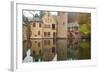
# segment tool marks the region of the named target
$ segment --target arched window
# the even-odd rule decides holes
[[[52,24],[52,29],[55,30],[55,24]]]
[[[35,23],[33,23],[33,27],[36,27]]]
[[[40,31],[38,31],[38,35],[40,35]]]

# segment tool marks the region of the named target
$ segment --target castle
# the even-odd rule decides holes
[[[67,16],[68,14],[64,12],[58,12],[56,17],[56,15],[51,15],[49,11],[44,11],[46,12],[41,11],[40,14],[41,15],[35,14],[35,15],[33,19],[28,25],[30,28],[31,29],[26,28],[28,27],[23,24],[24,25],[23,28],[24,28],[23,31],[23,39],[25,39],[26,41],[27,37],[27,32],[31,33],[29,34],[31,39],[40,38],[67,38],[67,24],[68,24],[67,20],[68,20]],[[31,31],[28,31],[29,30]]]

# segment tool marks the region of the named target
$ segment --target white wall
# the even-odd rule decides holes
[[[99,42],[100,44],[99,40],[100,34],[99,30],[100,32],[100,24],[99,26],[100,22],[99,20],[100,18],[100,7],[99,2],[100,4],[99,0],[31,0],[34,1],[34,5],[35,3],[42,4],[51,4],[66,5],[70,5],[71,2],[71,6],[73,2],[73,5],[76,4],[79,6],[81,5],[82,6],[97,6],[98,10],[97,9],[98,13],[97,11],[98,15],[97,14],[98,18],[97,16],[98,22],[98,24],[96,24],[97,28],[97,32],[96,30],[97,35],[96,36],[95,34],[96,38],[95,40],[97,41],[96,48],[98,48],[98,54],[97,52],[98,56],[98,63],[97,67],[86,67],[78,68],[80,67],[76,68],[69,68],[65,69],[67,68],[62,69],[58,69],[54,70],[48,69],[44,71],[45,70],[35,70],[35,72],[34,71],[32,72],[36,73],[34,72],[39,73],[39,72],[42,73],[100,73],[99,70],[100,72],[99,68],[100,70],[100,62],[99,64],[100,60],[100,52],[99,54],[100,49]],[[0,0],[0,50],[1,48],[0,53],[0,73],[8,73],[12,72],[8,69],[10,69],[10,55],[11,57],[10,52],[11,54],[10,50],[11,52],[10,45],[11,45],[10,42],[11,42],[10,35],[11,34],[10,29],[11,29],[10,22],[10,16],[11,18],[10,14],[11,16],[10,11],[10,0]]]

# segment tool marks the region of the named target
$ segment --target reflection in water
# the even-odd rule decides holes
[[[86,39],[32,39],[29,41],[23,41],[23,60],[26,60],[24,59],[28,56],[26,56],[26,51],[27,53],[29,46],[31,49],[30,48],[31,53],[30,51],[30,56],[32,56],[33,60],[32,58],[33,62],[46,61],[56,61],[71,60],[77,60],[86,59],[90,59],[91,57],[90,44],[90,40]]]
[[[26,52],[26,56],[23,61],[24,62],[33,62],[33,58],[30,56],[31,52],[31,49],[30,49]]]

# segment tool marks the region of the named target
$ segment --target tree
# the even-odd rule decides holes
[[[80,24],[80,32],[81,32],[86,36],[90,36],[91,32],[91,14],[89,13],[79,13],[77,16],[78,23]]]
[[[89,29],[89,25],[87,24],[82,24],[80,27],[80,32],[81,32],[86,36],[90,36],[91,30]]]
[[[23,15],[22,19],[23,18],[24,25],[26,25],[27,29],[26,33],[27,35],[27,40],[30,40],[31,32],[30,26],[30,22],[28,18],[29,17],[27,17]]]
[[[85,24],[91,24],[91,14],[89,13],[78,13],[77,18],[78,22],[80,25]]]

